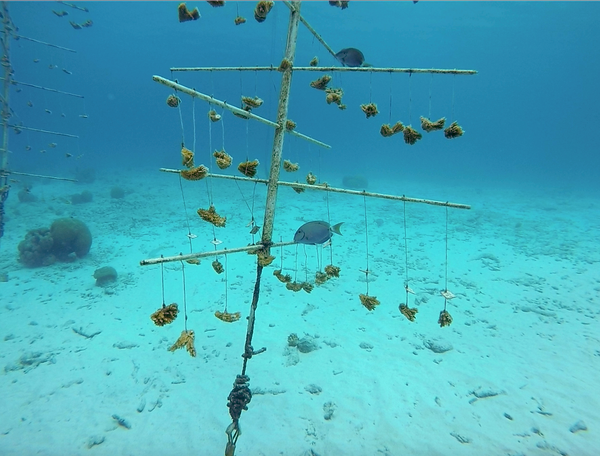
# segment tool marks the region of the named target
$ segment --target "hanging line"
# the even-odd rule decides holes
[[[188,318],[187,311],[186,288],[185,275],[185,267],[183,261],[181,261],[182,269],[182,285],[183,293],[184,315],[184,329],[187,333],[187,322]]]
[[[367,203],[366,196],[363,196],[364,202],[364,209],[365,231],[366,253],[366,268],[365,272],[366,286],[366,294],[369,295],[369,280],[368,276],[370,272],[369,269],[369,251],[368,230],[367,207]]]
[[[181,107],[181,102],[179,102],[177,106],[179,114],[180,120],[181,129],[182,133],[182,144],[185,144],[184,127],[182,112]],[[177,92],[175,89],[175,95],[177,98]]]
[[[283,246],[281,246],[280,249],[280,271],[283,272],[283,259],[284,253]],[[283,239],[281,235],[280,237],[280,243],[284,242],[283,241]]]
[[[304,262],[305,278],[305,282],[308,282],[308,256],[306,248],[306,244],[302,244],[305,258]]]
[[[448,218],[449,216],[448,207],[446,207],[446,228],[445,247],[446,251],[445,252],[445,286],[444,290],[448,292]],[[447,299],[444,295],[444,312],[446,309]]]
[[[389,99],[389,121],[388,121],[391,125],[392,121],[392,101],[393,97],[392,90],[392,72],[390,72],[390,77],[389,94],[390,92]]]
[[[196,98],[192,96],[192,110],[193,130],[193,149],[192,149],[195,154],[196,151],[196,123],[195,110]]]
[[[331,226],[330,210],[329,195],[330,192],[327,191],[326,194],[327,218],[329,218],[327,220],[330,226]],[[334,243],[330,242],[328,248],[329,246],[330,254],[330,264],[333,265],[333,244]]]
[[[295,261],[294,278],[294,282],[297,282],[298,266],[298,248],[299,244],[295,244],[296,248],[295,255]]]
[[[224,276],[225,286],[225,305],[224,312],[227,313],[228,297],[228,271],[227,254],[224,255],[225,267],[225,272]]]
[[[369,87],[370,91],[369,102],[370,104],[372,101],[372,77],[373,73],[371,72],[369,72]]]
[[[404,236],[405,258],[405,281],[406,301],[406,305],[408,306],[409,285],[408,266],[408,257],[407,236],[406,213],[406,201],[403,202],[404,208],[404,213],[403,217],[404,221]]]
[[[430,78],[429,97],[429,108],[428,117],[431,121],[431,114],[432,96],[432,87],[433,77],[433,73],[432,73]]]
[[[212,183],[210,178],[205,179],[206,183],[207,196],[209,200],[209,207],[213,205],[214,201],[213,200],[213,196]],[[209,148],[208,150],[209,154],[208,163],[211,163],[212,151],[212,123],[211,119],[207,115],[207,119],[209,127]],[[216,241],[216,234],[215,226],[211,224],[213,233],[213,242]],[[214,242],[213,244],[215,251],[218,243]],[[212,105],[209,103],[209,109],[212,109]],[[224,120],[222,115],[220,122],[223,122]]]
[[[161,263],[161,281],[162,301],[162,306],[163,308],[166,307],[165,300],[165,291],[164,272],[164,263]],[[161,253],[161,258],[165,258],[164,257]]]
[[[409,72],[409,125],[412,125],[412,93],[411,84],[412,78],[411,80],[412,72]]]
[[[190,253],[194,252],[193,251],[192,244],[192,239],[196,236],[192,235],[187,211],[187,207],[185,199],[184,192],[182,184],[182,179],[180,173],[179,175],[179,184],[183,203],[184,209],[185,218],[188,230],[188,234],[187,235],[189,242],[190,249]]]
[[[457,75],[454,75],[452,89],[452,121],[455,121],[455,80],[456,82],[455,76]]]

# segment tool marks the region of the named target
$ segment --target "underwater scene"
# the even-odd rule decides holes
[[[0,2],[2,29],[2,142],[0,162],[0,456],[140,455],[311,456],[596,456],[600,450],[600,162],[597,125],[600,120],[599,2],[512,2],[356,1]]]

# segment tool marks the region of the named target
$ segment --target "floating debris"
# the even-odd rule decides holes
[[[68,14],[68,12],[64,11],[56,11],[52,10],[52,11],[56,16],[60,17],[67,16]]]
[[[261,227],[257,225],[254,225],[250,231],[249,233],[253,235],[257,233],[259,232],[257,231],[259,231]]]
[[[447,139],[451,139],[462,136],[464,133],[463,129],[458,125],[456,121],[449,126],[449,127],[444,130],[444,134]]]
[[[198,8],[194,8],[194,10],[190,12],[187,8],[185,3],[180,3],[178,7],[178,10],[179,22],[183,22],[196,20],[200,18],[200,12],[199,14]]]
[[[416,141],[422,138],[422,135],[410,126],[406,126],[403,131],[404,135],[404,139],[405,143],[412,145],[413,145],[417,142]]]
[[[166,104],[170,107],[176,108],[177,107],[178,107],[181,101],[181,99],[175,95],[169,95],[166,100]]]
[[[246,21],[245,17],[237,16],[234,20],[235,25],[239,25],[245,23]]]
[[[72,72],[64,68],[63,67],[62,71],[67,74],[70,75],[72,75]]]
[[[68,158],[72,157],[72,154],[68,153],[65,153],[65,157]],[[78,156],[77,158],[79,158]]]
[[[57,65],[51,64],[50,64],[48,68],[51,69],[57,68]]]
[[[30,151],[32,149],[31,146],[27,145],[25,148],[26,151]]]
[[[238,165],[238,170],[243,174],[248,177],[253,178],[256,174],[256,169],[259,164],[259,160],[252,160],[254,161],[249,161],[243,162]]]
[[[370,104],[364,104],[360,105],[361,109],[365,114],[367,118],[378,115],[377,105],[373,103],[368,103]]]
[[[328,84],[332,78],[330,75],[325,75],[320,78],[311,82],[310,81],[310,86],[316,89],[320,90],[324,90],[326,89]]]
[[[314,56],[309,63],[309,66],[313,67],[318,66],[319,61],[317,56]]]
[[[66,117],[65,113],[61,113],[61,117],[66,118]]]
[[[274,3],[273,1],[259,1],[254,11],[254,16],[257,22],[261,23],[265,21],[267,15],[273,7]]]
[[[41,151],[40,149],[40,153],[46,153],[46,150],[42,149]]]
[[[446,118],[442,118],[434,122],[432,122],[428,119],[424,117],[421,116],[420,119],[421,123],[421,127],[424,131],[429,132],[433,131],[442,130],[444,127],[445,122]]]
[[[84,7],[81,7],[71,3],[69,3],[62,1],[58,1],[58,3],[60,3],[66,6],[85,12],[89,12],[88,8]]]

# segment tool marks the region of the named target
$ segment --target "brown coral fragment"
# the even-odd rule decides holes
[[[288,59],[284,58],[281,62],[279,68],[278,66],[278,71],[281,72],[283,72],[292,67],[292,62]]]
[[[421,116],[420,119],[421,123],[421,127],[424,131],[428,132],[442,130],[444,127],[445,122],[446,118],[441,118],[434,122],[432,122],[427,118]]]
[[[230,323],[230,322],[234,322],[239,320],[241,316],[241,312],[228,313],[226,310],[225,312],[215,311],[215,316],[222,321]]]
[[[317,177],[311,172],[309,172],[306,177],[306,182],[310,185],[314,185],[317,181]]]
[[[244,17],[238,16],[234,19],[235,26],[236,25],[240,25],[246,22],[246,19]]]
[[[447,139],[451,139],[462,136],[464,133],[463,129],[458,125],[456,121],[449,126],[449,127],[444,130],[444,134]]]
[[[256,108],[260,107],[263,103],[264,101],[260,98],[256,96],[254,97],[248,97],[242,96],[242,103],[247,106],[251,108]]]
[[[280,269],[275,271],[274,270],[273,274],[280,282],[284,283],[288,283],[292,281],[291,275],[287,274],[282,274],[282,270]]]
[[[314,286],[308,282],[302,282],[301,284],[301,288],[307,293],[311,293],[314,288]]]
[[[212,122],[216,122],[220,120],[221,119],[221,115],[219,115],[215,110],[211,110],[208,112],[208,116],[209,118]]]
[[[258,23],[264,22],[274,3],[273,1],[259,1],[256,6],[254,12],[254,16]]]
[[[306,190],[302,187],[296,186],[292,186],[292,188],[295,192],[299,194],[304,192]]]
[[[257,171],[257,166],[259,165],[259,161],[257,160],[252,160],[254,161],[249,161],[243,162],[238,165],[238,171],[239,171],[246,176],[251,178],[255,176]]]
[[[310,82],[310,86],[316,89],[320,90],[324,90],[326,89],[328,84],[331,80],[332,78],[331,76],[326,74],[320,78]]]
[[[317,271],[315,277],[315,281],[316,285],[321,285],[325,283],[329,278],[329,277],[326,273],[319,271]]]
[[[166,100],[166,104],[170,107],[176,108],[177,107],[178,107],[181,101],[180,98],[174,95],[169,95]]]
[[[194,345],[195,334],[193,330],[184,330],[181,334],[178,339],[168,350],[173,352],[178,349],[185,347],[190,355],[195,358],[196,352]]]
[[[376,116],[378,113],[377,107],[375,103],[370,103],[368,104],[364,104],[360,105],[361,109],[365,114],[367,119],[368,118],[374,116]]]
[[[404,128],[404,139],[405,143],[412,145],[413,145],[417,142],[416,141],[422,138],[422,135],[410,126],[408,126]]]
[[[325,88],[326,96],[326,102],[329,104],[336,103],[340,109],[345,109],[345,105],[342,104],[343,89],[339,88]]]
[[[182,165],[188,168],[193,168],[194,166],[194,153],[185,147],[183,145],[181,151],[182,161]]]
[[[202,165],[197,166],[188,170],[180,170],[180,174],[184,179],[194,181],[201,180],[207,176],[209,169]]]
[[[318,61],[319,63],[317,56],[314,56],[309,63],[309,66],[313,67],[318,66]]]
[[[198,258],[195,258],[186,260],[185,259],[186,263],[193,265],[198,265],[200,264],[200,260],[196,259]]]
[[[411,322],[415,320],[416,313],[418,313],[418,309],[416,308],[410,308],[405,304],[400,304],[399,309],[402,314],[403,315]]]
[[[296,163],[292,163],[292,162],[288,160],[284,160],[283,167],[286,172],[294,172],[298,170],[299,169],[299,165]]]
[[[229,167],[231,165],[232,161],[232,157],[228,154],[226,153],[224,149],[223,150],[214,152],[213,155],[215,157],[217,166],[221,169],[225,169]]]
[[[225,5],[225,1],[223,0],[208,0],[207,3],[214,7],[222,7]]]
[[[219,274],[223,273],[224,272],[224,268],[221,262],[217,259],[212,262],[212,266],[216,273]]]
[[[185,3],[180,3],[178,7],[178,12],[179,22],[183,22],[196,20],[199,19],[200,15],[198,9],[199,8],[194,8],[194,10],[190,12],[187,8]]]
[[[260,249],[257,253],[257,260],[259,265],[263,267],[265,267],[271,264],[275,259],[275,257],[267,253],[267,251]]]
[[[401,132],[403,132],[405,129],[404,124],[403,126],[402,122],[398,121],[392,127],[392,132],[395,134]]]
[[[178,312],[178,307],[176,303],[173,303],[167,306],[166,307],[163,303],[163,307],[152,314],[151,317],[152,321],[158,326],[163,326],[171,323],[176,319]]]
[[[438,324],[442,327],[449,326],[452,322],[452,318],[449,313],[445,310],[444,310],[440,312],[440,315],[438,320]]]
[[[370,311],[372,311],[376,306],[380,304],[380,302],[373,296],[369,296],[364,294],[360,294],[359,297],[363,306],[364,306]]]
[[[342,10],[348,8],[348,6],[349,0],[339,0],[337,1],[329,1],[329,4],[332,6],[341,8]]]
[[[295,129],[296,127],[296,123],[293,121],[289,119],[287,120],[286,121],[286,130],[291,131]]]
[[[233,114],[237,117],[244,119],[249,119],[249,116],[242,114],[244,113],[234,112],[232,111]],[[241,109],[247,112],[251,112],[252,108],[251,107],[246,105],[242,105],[240,109]]]
[[[294,282],[289,282],[285,284],[287,289],[292,291],[297,292],[303,289],[303,285],[302,283]]]
[[[225,227],[226,223],[226,217],[222,217],[216,213],[215,207],[212,204],[207,210],[203,209],[198,209],[197,213],[203,220],[208,222],[212,224],[217,227]]]
[[[338,277],[339,277],[340,269],[341,268],[333,265],[328,265],[324,268],[325,270],[325,272],[329,278]]]
[[[383,137],[391,137],[394,133],[392,129],[389,124],[384,124],[381,126],[380,133]]]

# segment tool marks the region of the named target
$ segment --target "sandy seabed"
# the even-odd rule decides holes
[[[457,187],[411,183],[378,182],[374,191],[470,204],[471,210],[450,210],[440,207],[368,198],[366,224],[364,198],[313,191],[297,195],[291,188],[280,189],[273,241],[291,240],[297,227],[310,220],[343,221],[342,235],[333,237],[333,263],[341,268],[340,276],[309,292],[291,292],[271,274],[281,268],[299,282],[314,281],[315,271],[331,262],[330,250],[301,245],[273,251],[277,259],[263,271],[253,347],[268,349],[248,362],[252,400],[242,417],[236,456],[326,455],[553,455],[594,456],[600,446],[600,331],[599,327],[600,199],[582,193]],[[256,274],[256,257],[245,253],[220,256],[228,276],[215,274],[209,258],[196,265],[169,263],[164,266],[165,303],[178,302],[181,315],[170,325],[158,328],[148,317],[161,306],[161,266],[139,266],[139,260],[190,252],[188,229],[198,237],[192,240],[193,252],[212,250],[215,236],[227,249],[252,243],[248,224],[253,218],[262,226],[265,186],[222,181],[182,182],[187,208],[187,218],[177,175],[156,173],[132,175],[118,172],[100,176],[92,185],[57,182],[34,183],[35,203],[18,203],[16,187],[6,204],[7,226],[0,250],[0,271],[7,281],[0,283],[0,387],[3,392],[0,419],[0,455],[224,455],[229,416],[226,399],[241,368],[248,313]],[[19,264],[17,245],[29,229],[48,227],[55,218],[71,216],[83,220],[94,234],[90,254],[72,262],[31,269]],[[184,278],[188,328],[195,331],[197,356],[193,358],[184,350],[168,351],[184,327]],[[227,217],[227,227],[215,230],[196,215],[197,208],[207,208],[212,200],[218,213]],[[102,287],[95,285],[94,270],[109,265],[119,271],[116,283]],[[457,296],[447,304],[454,323],[443,329],[437,324],[446,287]],[[400,314],[398,305],[405,302],[406,264],[411,289],[408,305],[419,310],[413,323]],[[368,292],[382,303],[371,312],[361,305],[358,295],[367,291],[364,269],[369,268]],[[223,309],[226,298],[229,312],[242,312],[240,322],[223,323],[213,313]],[[69,194],[90,190],[95,197],[91,203],[72,205]],[[287,344],[292,332],[314,349],[306,354]],[[110,189],[119,184],[125,191],[125,198],[110,198]],[[448,236],[448,259],[446,275],[446,232]]]

